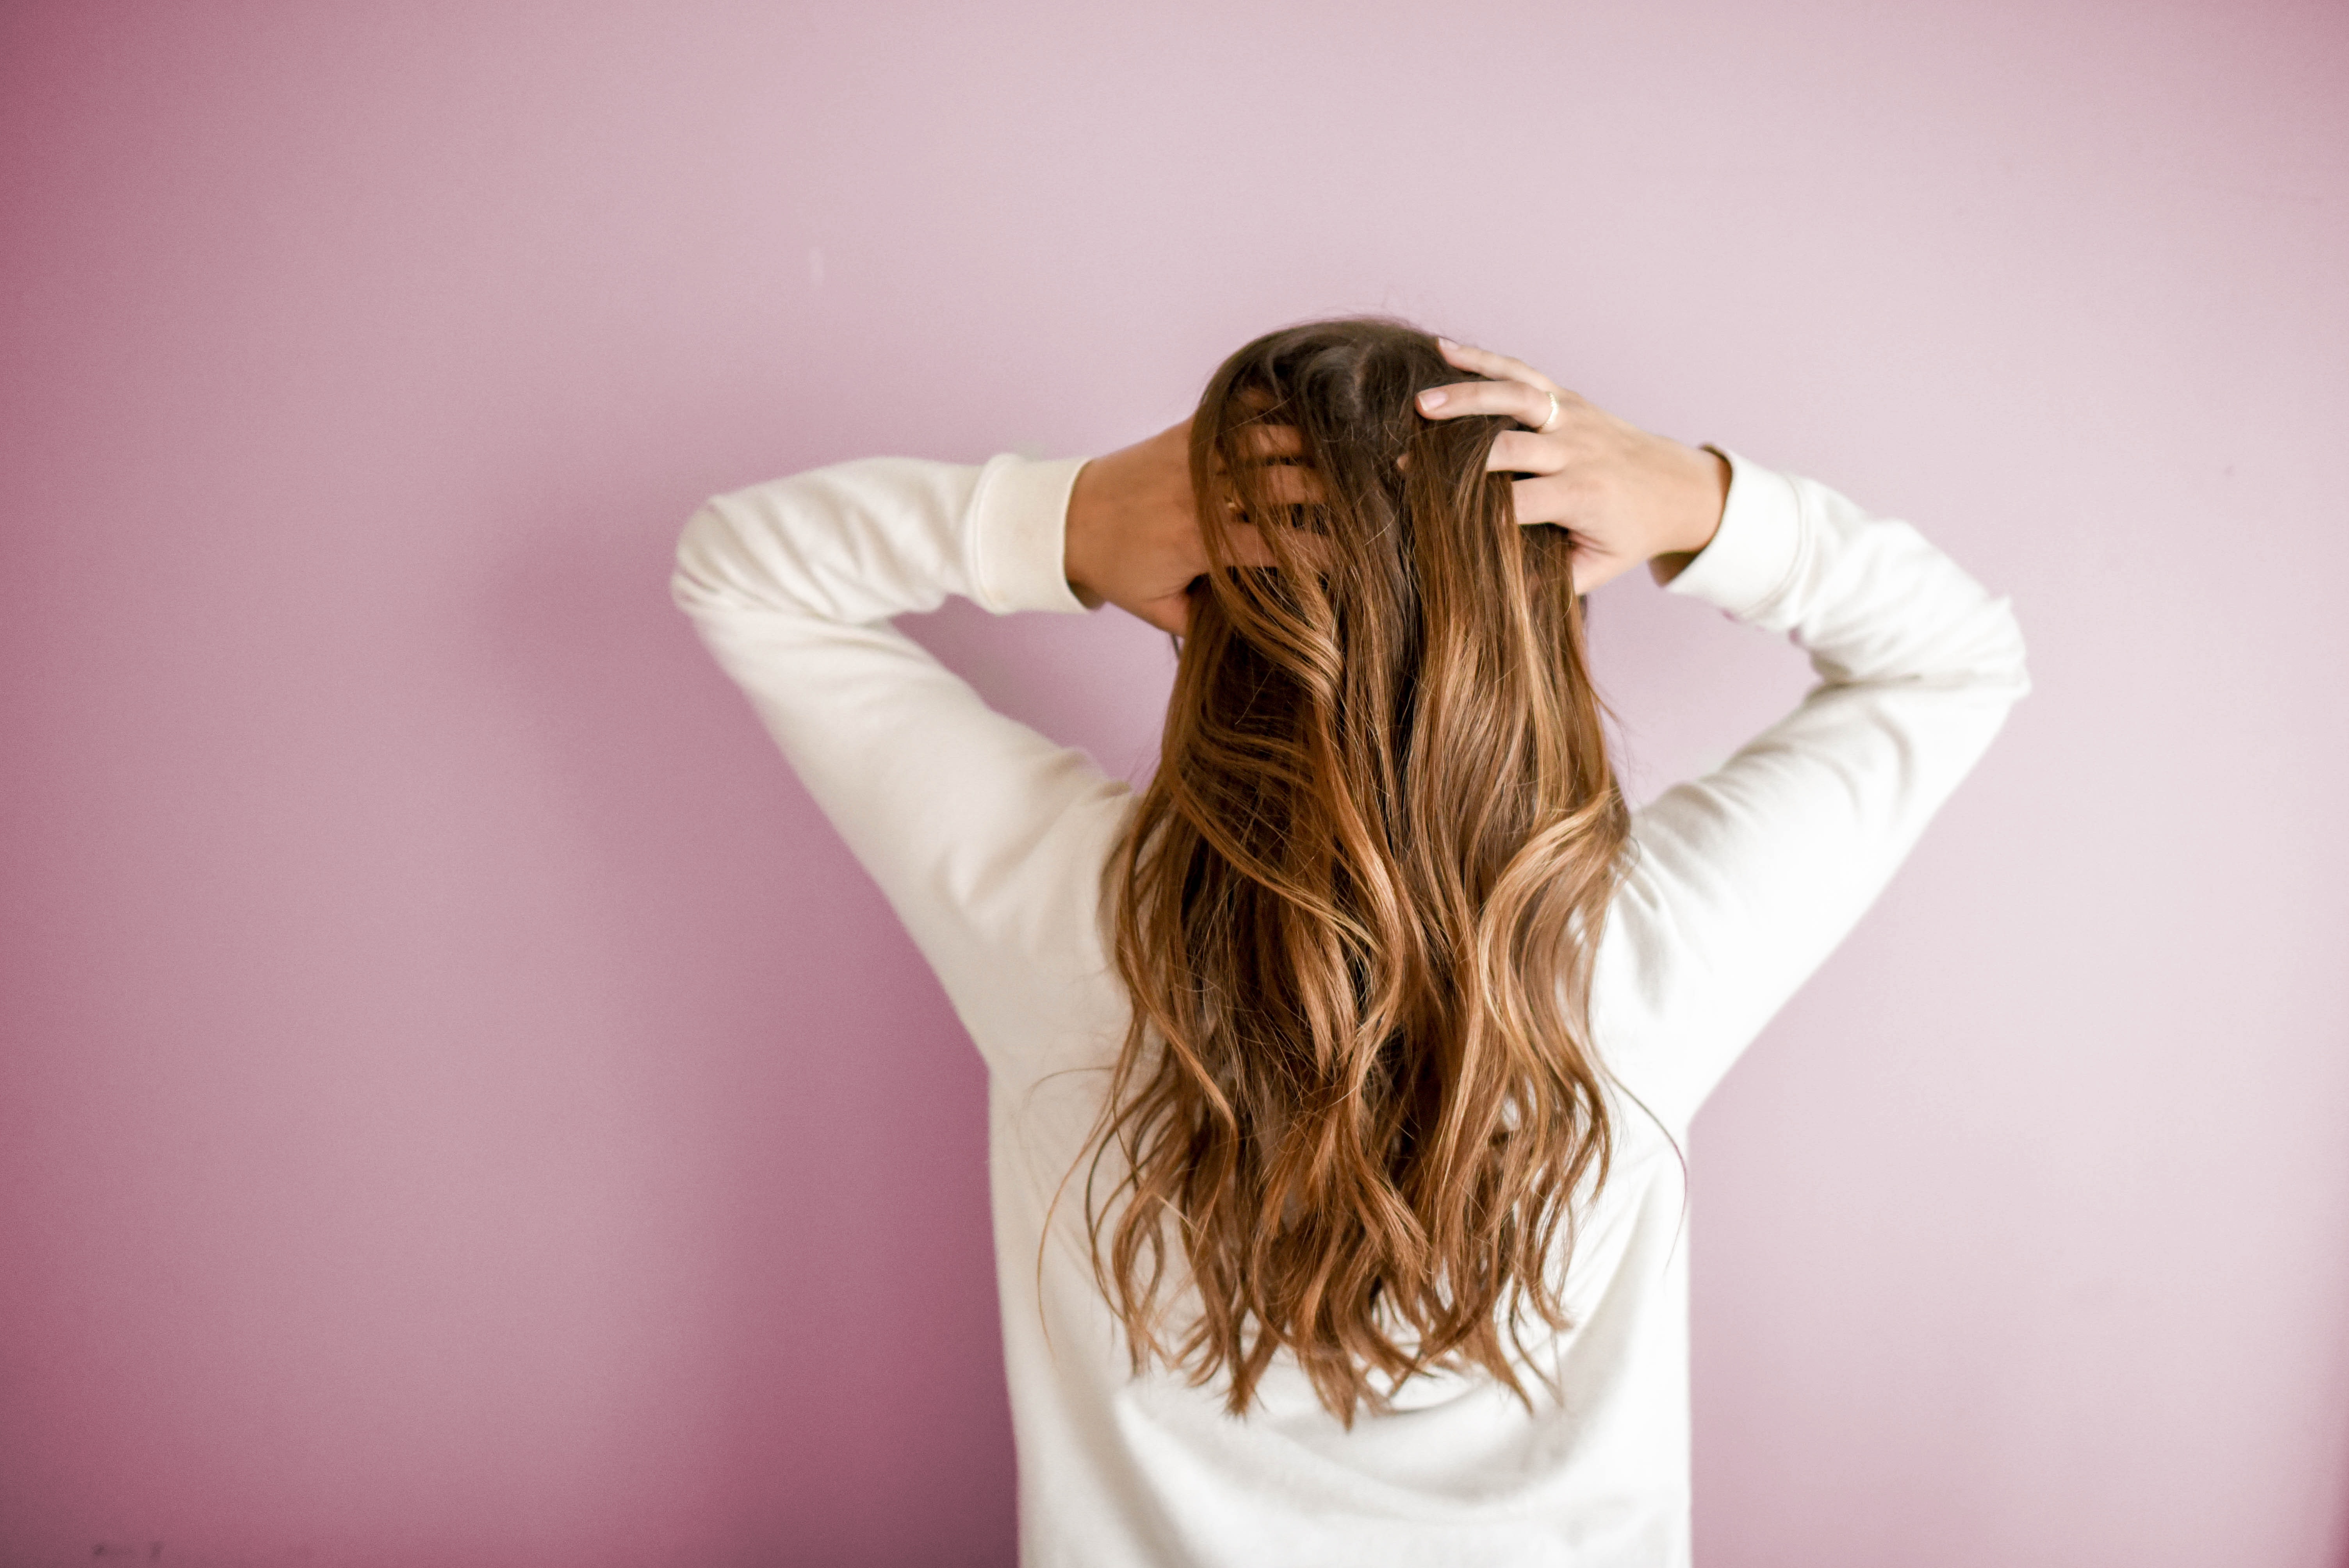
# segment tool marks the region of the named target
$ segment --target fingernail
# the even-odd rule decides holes
[[[1447,395],[1443,389],[1432,388],[1423,391],[1419,396],[1419,401],[1423,408],[1432,409],[1442,407],[1447,399]]]
[[[1440,346],[1445,348],[1455,348],[1459,346],[1454,340],[1439,335],[1437,339]]]

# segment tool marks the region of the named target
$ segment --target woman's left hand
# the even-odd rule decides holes
[[[1186,420],[1141,442],[1089,461],[1079,470],[1068,505],[1064,536],[1064,570],[1071,588],[1088,607],[1112,603],[1164,631],[1184,635],[1203,575],[1210,570],[1189,467],[1190,422]],[[1246,438],[1245,449],[1272,467],[1264,481],[1276,498],[1302,505],[1321,499],[1318,483],[1307,470],[1286,464],[1301,448],[1293,428],[1268,426]],[[1236,565],[1270,566],[1275,560],[1255,525],[1236,518],[1226,529],[1226,542]]]
[[[1492,445],[1486,469],[1522,475],[1512,486],[1516,519],[1521,525],[1551,524],[1566,528],[1572,540],[1576,590],[1585,593],[1645,562],[1659,582],[1667,582],[1712,540],[1720,524],[1731,476],[1727,461],[1717,454],[1648,432],[1605,412],[1516,359],[1439,340],[1450,365],[1493,379],[1458,383],[1420,393],[1418,410],[1430,420],[1490,414],[1512,418],[1528,428],[1501,432]]]
[[[1077,474],[1066,515],[1063,563],[1071,588],[1090,608],[1109,602],[1162,629],[1180,635],[1187,627],[1190,584],[1208,568],[1189,473],[1187,419],[1141,442],[1087,462]]]

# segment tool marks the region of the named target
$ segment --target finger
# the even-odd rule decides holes
[[[1487,350],[1454,343],[1447,339],[1438,338],[1440,349],[1447,362],[1459,368],[1497,379],[1524,381],[1547,391],[1558,389],[1554,382],[1526,362]]]
[[[1236,432],[1240,461],[1249,485],[1260,500],[1270,504],[1313,505],[1321,503],[1326,496],[1319,473],[1306,459],[1302,434],[1293,426],[1247,426]],[[1219,456],[1214,464],[1215,471],[1229,482],[1231,473]]]
[[[1543,475],[1557,474],[1572,460],[1568,444],[1553,434],[1546,436],[1534,431],[1505,430],[1495,436],[1489,449],[1485,465],[1485,471]]]
[[[1303,456],[1304,447],[1301,434],[1294,426],[1249,423],[1234,431],[1235,443],[1241,454],[1253,458],[1284,458]]]
[[[1252,487],[1263,500],[1271,504],[1295,506],[1319,505],[1326,498],[1326,491],[1319,473],[1308,467],[1269,467],[1252,477]]]
[[[1319,479],[1307,457],[1301,433],[1289,425],[1247,428],[1237,433],[1242,468],[1254,470],[1264,481],[1277,484],[1278,499],[1299,502],[1319,500]],[[1216,465],[1217,473],[1227,472],[1219,457]]]
[[[1306,464],[1276,462],[1245,465],[1244,477],[1247,487],[1255,496],[1269,503],[1295,505],[1319,504],[1327,495],[1319,471]],[[1219,489],[1227,492],[1238,490],[1240,484],[1226,473]]]
[[[1602,574],[1599,562],[1586,552],[1575,550],[1570,552],[1570,571],[1575,592],[1578,595],[1588,594],[1611,573]]]
[[[1628,572],[1637,562],[1626,557],[1583,550],[1578,546],[1572,552],[1572,575],[1577,593],[1587,593]]]
[[[1511,488],[1513,511],[1520,526],[1547,525],[1568,526],[1575,516],[1572,492],[1565,483],[1551,476],[1516,480]]]
[[[1275,569],[1292,566],[1316,570],[1327,568],[1330,544],[1326,537],[1309,529],[1293,526],[1281,527],[1278,551],[1259,525],[1234,521],[1224,530],[1224,552],[1229,567]],[[1283,552],[1289,557],[1286,562],[1280,558]]]
[[[1571,576],[1577,594],[1586,593],[1623,573],[1637,562],[1573,529],[1573,511],[1565,484],[1554,479],[1518,480],[1512,487],[1513,511],[1520,527],[1555,527],[1564,531],[1568,541]]]
[[[1238,566],[1268,567],[1277,564],[1276,557],[1257,525],[1236,522],[1226,530],[1226,551],[1232,562]]]
[[[1416,406],[1424,418],[1445,419],[1478,415],[1496,415],[1514,418],[1531,428],[1539,427],[1551,418],[1553,396],[1557,396],[1557,407],[1563,411],[1565,397],[1520,380],[1457,383],[1424,390],[1419,394]]]

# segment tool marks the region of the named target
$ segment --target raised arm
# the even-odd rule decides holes
[[[1616,908],[1626,1070],[1650,1074],[1683,1119],[1692,1115],[1741,1052],[1878,896],[1930,819],[1979,758],[2028,685],[2022,639],[2012,612],[1904,522],[1875,519],[1828,488],[1734,459],[1735,477],[1719,538],[1671,584],[1764,630],[1785,633],[1808,652],[1819,683],[1800,705],[1710,775],[1672,788],[1640,814],[1634,835],[1638,854]]]
[[[1568,526],[1599,582],[1645,559],[1671,591],[1701,598],[1756,628],[1785,634],[1808,652],[1820,682],[1797,707],[1706,777],[1674,787],[1640,814],[1594,980],[1594,1027],[1616,1074],[1671,1126],[1683,1127],[1747,1044],[1857,921],[2028,687],[2022,640],[2011,611],[1905,523],[1875,519],[1823,485],[1774,473],[1730,454],[1702,454],[1614,421],[1515,362],[1469,350],[1454,362],[1502,380],[1449,388],[1454,412],[1499,412],[1553,428],[1499,438],[1494,466],[1519,472],[1519,521]],[[1698,481],[1700,456],[1727,479],[1725,494]]]
[[[1003,458],[978,468],[888,458],[836,465],[719,497],[693,515],[679,542],[671,592],[720,665],[742,688],[811,792],[893,904],[991,1063],[1019,1052],[1051,996],[1071,993],[1071,971],[1099,961],[1092,928],[1101,850],[1128,795],[1083,757],[989,709],[974,691],[887,623],[894,614],[934,609],[953,593],[995,612],[1082,610],[1063,574],[1062,533],[1067,500],[1080,464]]]

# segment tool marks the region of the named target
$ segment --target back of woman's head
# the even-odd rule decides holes
[[[1413,1374],[1476,1366],[1525,1394],[1509,1347],[1526,1324],[1564,1325],[1556,1287],[1579,1187],[1604,1179],[1611,1132],[1585,1016],[1589,965],[1628,827],[1585,667],[1567,536],[1515,523],[1507,476],[1484,471],[1499,418],[1421,419],[1415,394],[1459,379],[1431,336],[1393,322],[1318,323],[1268,335],[1232,356],[1211,381],[1193,422],[1193,479],[1212,570],[1195,593],[1158,766],[1111,877],[1116,961],[1134,1000],[1133,1024],[1113,1079],[1085,1201],[1098,1274],[1140,1366],[1161,1357],[1204,1382],[1224,1376],[1238,1413],[1278,1352],[1293,1354],[1329,1408],[1349,1420]]]

